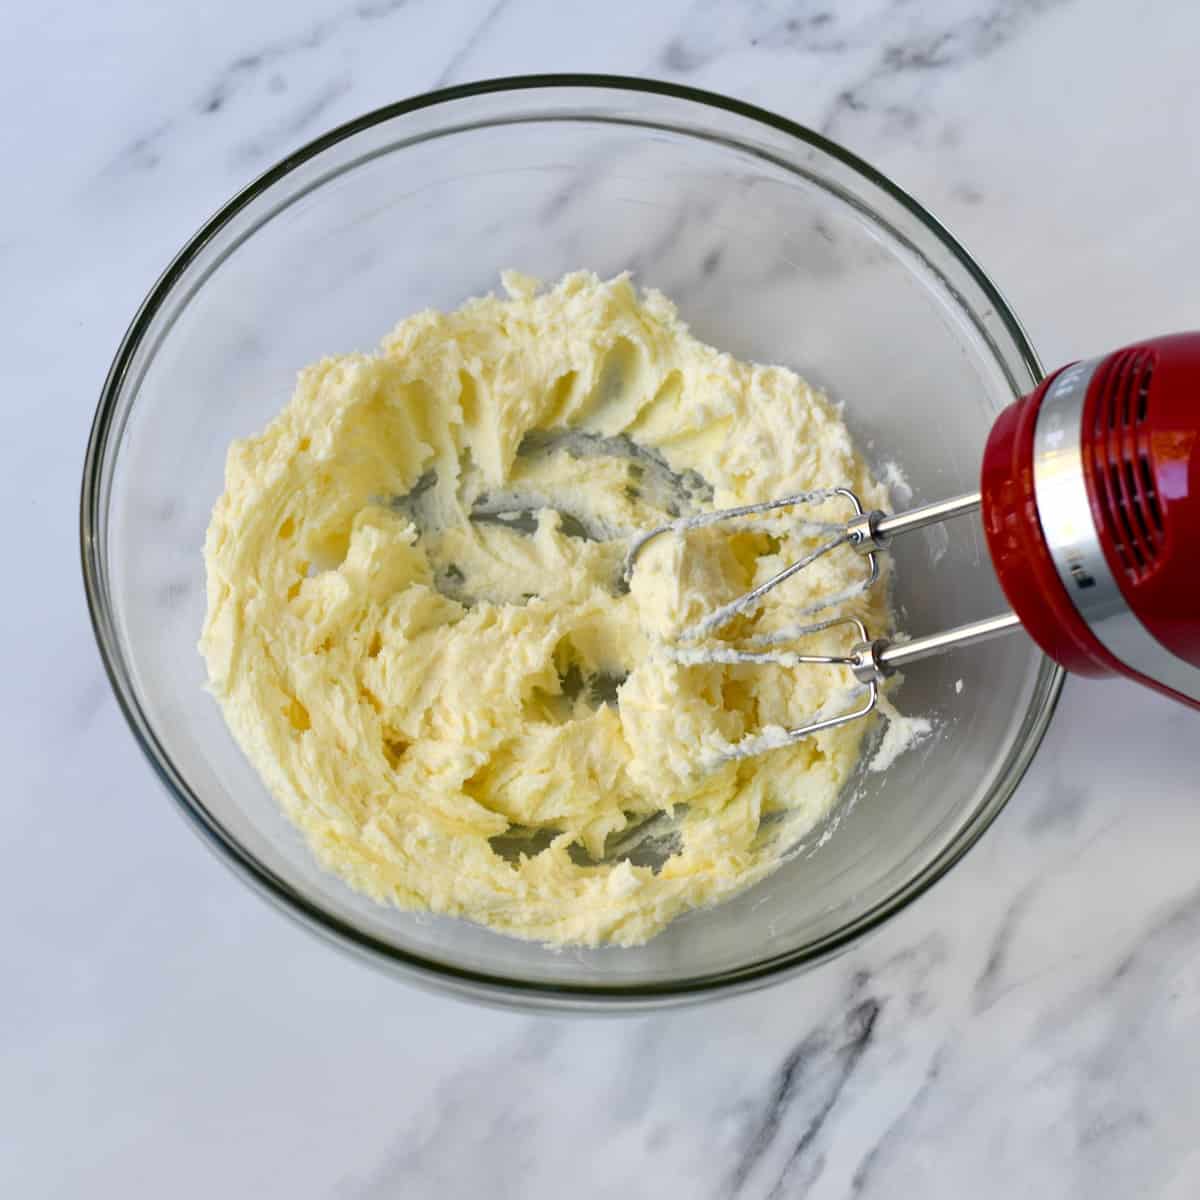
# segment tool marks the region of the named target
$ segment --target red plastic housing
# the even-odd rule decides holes
[[[1163,337],[1135,345],[1108,356],[1097,368],[1087,395],[1083,415],[1083,454],[1089,497],[1108,564],[1131,608],[1156,639],[1178,657],[1200,668],[1200,460],[1200,332]]]
[[[1200,668],[1200,391],[1200,334],[1182,334],[1140,343],[1108,355],[1095,367],[1083,405],[1081,434],[1082,462],[1088,496],[1105,558],[1127,604],[1149,632],[1174,655]],[[1033,468],[1034,431],[1043,396],[1058,372],[1052,373],[1033,393],[1009,406],[995,422],[984,453],[981,477],[984,527],[994,565],[1007,598],[1029,633],[1047,654],[1071,672],[1094,676],[1122,674],[1200,708],[1157,680],[1146,677],[1110,653],[1092,633],[1063,586],[1049,552],[1038,515]]]

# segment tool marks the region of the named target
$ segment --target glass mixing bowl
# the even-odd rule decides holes
[[[209,694],[196,645],[206,604],[201,546],[231,440],[259,431],[289,398],[297,369],[329,353],[371,349],[399,318],[426,307],[448,309],[495,287],[508,266],[550,280],[579,267],[607,276],[627,270],[673,297],[697,336],[741,358],[789,365],[845,403],[848,423],[879,471],[900,464],[896,503],[923,502],[975,489],[982,445],[995,414],[1041,376],[1034,352],[996,288],[936,220],[878,172],[817,134],[749,105],[672,85],[604,77],[540,77],[494,81],[435,93],[371,113],[294,152],[230,202],[181,250],[133,320],[105,384],[86,457],[81,516],[85,586],[102,654],[121,706],[150,761],[197,830],[246,880],[316,931],[406,978],[481,999],[564,1007],[634,1008],[754,987],[828,958],[920,895],[974,844],[1013,791],[1046,728],[1062,677],[1022,634],[914,666],[899,695],[904,710],[933,717],[938,733],[879,774],[860,769],[835,817],[810,835],[771,878],[724,905],[686,915],[642,948],[558,951],[505,938],[465,922],[399,911],[364,898],[319,868],[235,744]],[[896,598],[907,630],[926,633],[1004,609],[975,520],[898,540]]]

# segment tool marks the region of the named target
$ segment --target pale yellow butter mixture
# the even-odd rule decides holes
[[[846,701],[847,674],[835,668],[680,663],[672,648],[679,629],[773,574],[814,542],[795,520],[658,538],[625,588],[620,569],[632,535],[676,516],[846,483],[871,507],[884,504],[834,405],[788,369],[744,364],[693,338],[663,294],[577,272],[545,292],[525,276],[505,275],[506,297],[474,299],[454,313],[423,312],[401,322],[376,354],[328,358],[303,371],[291,402],[261,435],[234,444],[205,544],[209,606],[201,643],[213,691],[238,742],[324,865],[373,898],[462,917],[512,935],[558,944],[642,943],[684,910],[728,898],[777,867],[782,853],[829,811],[857,762],[867,725],[861,721],[752,758],[728,757],[744,736],[774,736]],[[827,555],[718,634],[725,643],[795,624],[805,604],[848,587],[864,569],[851,550]],[[890,625],[883,583],[846,606],[882,633]],[[654,833],[657,858],[624,854],[643,833]],[[835,504],[815,515],[845,517]]]

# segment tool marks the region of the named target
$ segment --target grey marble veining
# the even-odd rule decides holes
[[[123,725],[91,642],[78,581],[75,507],[83,445],[100,383],[124,326],[169,255],[231,193],[306,139],[369,108],[439,85],[526,71],[585,70],[654,75],[734,94],[826,131],[877,164],[939,213],[1004,287],[1048,364],[1200,320],[1190,265],[1200,257],[1197,222],[1200,13],[1166,0],[1136,6],[1079,0],[958,0],[944,4],[683,0],[627,6],[559,4],[546,0],[308,0],[166,6],[121,0],[97,6],[20,5],[7,21],[0,292],[6,424],[0,485],[8,570],[0,597],[6,668],[0,686],[0,747],[7,770],[0,870],[7,950],[0,997],[0,1194],[13,1197],[276,1195],[355,1198],[444,1196],[897,1197],[1193,1197],[1200,1189],[1194,1103],[1200,1067],[1200,816],[1196,717],[1122,684],[1071,683],[1034,768],[989,835],[946,880],[874,938],[818,972],[751,996],[677,1013],[608,1022],[534,1018],[468,1007],[408,989],[334,953],[272,912],[206,854],[170,807]],[[714,237],[711,264],[681,265],[702,289],[731,268]],[[670,257],[669,229],[646,252]]]

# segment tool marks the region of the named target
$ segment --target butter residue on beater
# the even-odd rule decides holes
[[[799,725],[846,689],[845,672],[835,668],[677,662],[668,651],[671,632],[771,576],[805,549],[810,535],[795,521],[661,539],[627,590],[620,569],[630,536],[681,514],[846,483],[873,507],[887,498],[855,449],[837,407],[789,369],[743,363],[693,338],[665,295],[579,271],[546,290],[524,275],[505,273],[506,296],[473,299],[452,313],[424,311],[401,322],[376,353],[327,358],[301,372],[292,400],[261,434],[233,444],[205,543],[209,606],[200,644],[213,692],[237,741],[326,869],[380,901],[467,918],[503,933],[554,944],[643,943],[682,911],[727,899],[778,867],[782,854],[831,809],[858,762],[868,724],[854,723],[748,759],[727,755],[743,738]],[[830,553],[711,641],[785,628],[796,610],[847,588],[863,567],[851,550]],[[670,823],[673,852],[655,868],[604,859],[616,842],[659,813]],[[843,607],[882,632],[890,626],[886,579]]]

